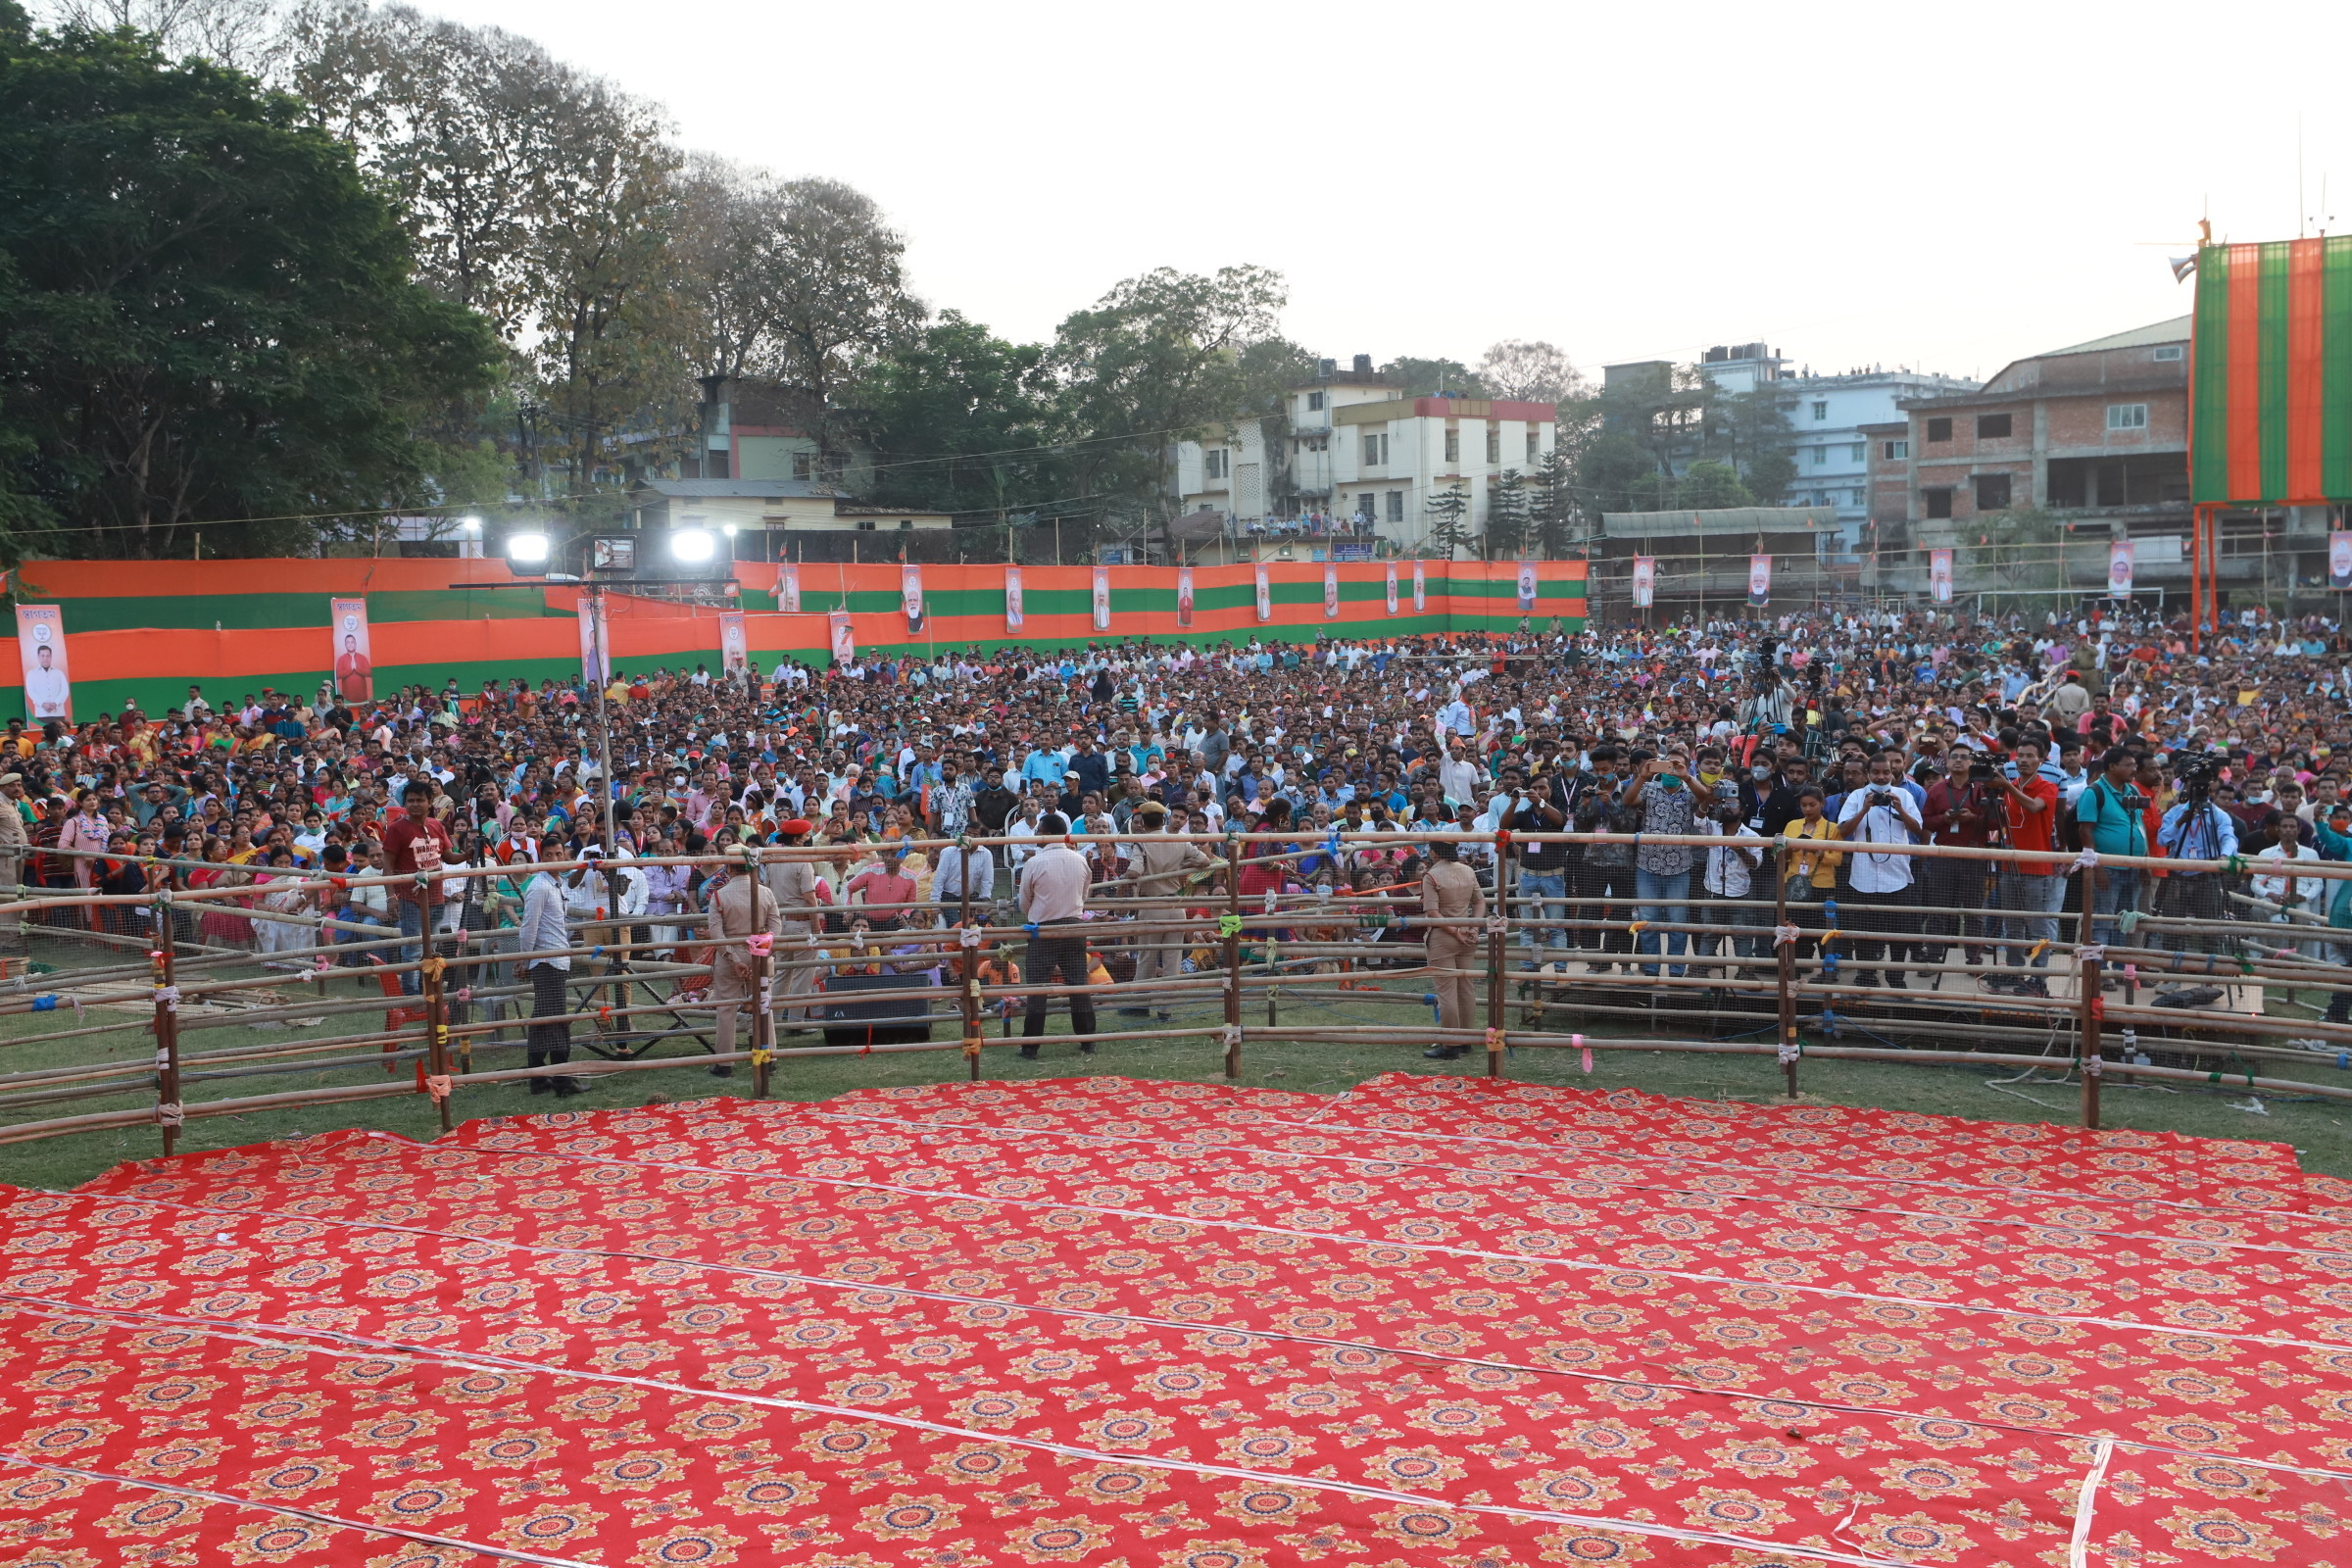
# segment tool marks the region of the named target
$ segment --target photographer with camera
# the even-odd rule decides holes
[[[1917,902],[1912,856],[1856,852],[1850,856],[1848,873],[1856,906],[1856,929],[1885,933],[1887,941],[1857,941],[1853,950],[1857,965],[1876,965],[1884,947],[1888,987],[1907,989],[1902,968],[1912,944],[1903,934],[1908,917],[1905,911]],[[1844,796],[1839,812],[1840,839],[1856,844],[1917,844],[1925,831],[1910,794],[1896,780],[1894,753],[1884,750],[1870,760],[1868,783]],[[1875,967],[1858,970],[1857,983],[1868,986],[1878,984]]]
[[[2075,818],[2083,846],[2105,857],[2145,857],[2148,851],[2145,817],[2147,801],[2136,786],[2141,760],[2120,745],[2103,754],[2099,777],[2076,800]],[[2093,942],[2104,945],[2115,941],[2118,911],[2138,908],[2139,869],[2102,865],[2089,871],[2094,917]]]
[[[2039,740],[2019,740],[2012,760],[1998,773],[2011,849],[2052,854],[2050,861],[2004,863],[1997,877],[1998,906],[2003,910],[2001,963],[2042,970],[2048,967],[2049,948],[2058,938],[2058,913],[2065,898],[2065,876],[2054,857],[2059,786],[2041,773],[2045,754]],[[2026,991],[2047,996],[2045,979],[2037,973],[2025,981]]]
[[[2179,802],[2165,812],[2159,827],[2158,844],[2164,857],[2177,859],[2226,859],[2239,852],[2236,827],[2229,812],[2213,801],[2213,790],[2219,779],[2220,763],[2208,753],[2184,753],[2175,757],[2173,770]],[[2227,917],[2225,894],[2220,872],[2168,869],[2156,895],[2156,912],[2169,918],[2216,922]],[[2207,934],[2165,933],[2164,944],[2175,951],[2218,951],[2218,939]]]
[[[1696,785],[1690,775],[1687,754],[1678,747],[1670,756],[1650,758],[1623,789],[1622,804],[1640,808],[1638,833],[1687,836],[1694,833]],[[1639,846],[1636,856],[1638,918],[1648,927],[1689,922],[1688,897],[1695,851],[1688,845],[1663,844]],[[1689,933],[1679,929],[1666,934],[1666,955],[1679,960],[1686,955]],[[1660,931],[1645,928],[1637,945],[1639,953],[1655,956],[1661,951]],[[1669,965],[1668,974],[1681,979],[1685,967],[1678,961]],[[1658,966],[1645,963],[1643,973],[1654,975]]]
[[[1568,917],[1567,879],[1571,858],[1570,845],[1554,841],[1518,844],[1519,866],[1516,884],[1522,921],[1558,921]],[[1534,778],[1498,805],[1501,822],[1514,836],[1566,830],[1574,806],[1569,783],[1562,775],[1553,753],[1546,751],[1536,763]],[[1570,941],[1566,927],[1544,928],[1522,924],[1522,939],[1530,947],[1521,968],[1535,969],[1539,948],[1547,956],[1564,959]]]
[[[1953,770],[1929,782],[1921,814],[1932,843],[1981,849],[1996,844],[2006,820],[1995,783],[1996,766],[1983,756],[1955,746],[1947,756]],[[1923,901],[1932,907],[1979,910],[1984,908],[1988,862],[1957,858],[1928,859],[1919,874]],[[1934,936],[1958,936],[1968,964],[1975,966],[1983,961],[1979,942],[1985,928],[1982,916],[1930,914],[1923,921],[1922,932]],[[1922,954],[1930,962],[1942,962],[1946,950],[1939,945],[1923,945]],[[1935,763],[1922,762],[1921,774],[1937,775]]]
[[[1636,889],[1633,846],[1625,843],[1586,844],[1576,861],[1578,897],[1600,902],[1578,905],[1578,918],[1607,922],[1600,928],[1588,927],[1578,930],[1578,945],[1590,954],[1633,952],[1632,938],[1622,925]],[[1619,804],[1619,775],[1624,754],[1614,743],[1604,743],[1590,750],[1590,772],[1571,782],[1569,811],[1575,833],[1633,833],[1639,829],[1640,815],[1635,808]],[[1604,972],[1609,966],[1604,960],[1591,963],[1591,972]]]

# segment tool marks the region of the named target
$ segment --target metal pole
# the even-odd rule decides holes
[[[1786,1093],[1791,1100],[1798,1097],[1797,1067],[1799,1051],[1794,989],[1795,943],[1781,941],[1782,930],[1790,924],[1787,894],[1789,842],[1783,836],[1775,858],[1776,904],[1774,940],[1776,956],[1780,1042],[1779,1054],[1786,1078]]]
[[[445,960],[436,953],[431,924],[438,906],[420,905],[420,938],[425,957],[419,966],[427,1045],[427,1072],[437,1080],[449,1077],[448,1047],[449,1031],[443,982]],[[448,1095],[435,1095],[434,1100],[443,1132],[453,1130],[454,1122]]]
[[[163,1152],[167,1158],[175,1152],[177,1134],[182,1118],[175,1010],[177,1001],[174,972],[175,934],[172,928],[172,911],[168,897],[159,896],[153,907],[156,941],[149,954],[155,987],[155,1016],[157,1086],[157,1118],[162,1132]]]
[[[2103,964],[2092,940],[2095,898],[2091,883],[2096,871],[2086,869],[2083,878],[2081,919],[2078,937],[2080,959],[2078,984],[2082,1040],[2082,1116],[2084,1129],[2097,1130],[2100,1124],[2100,1093],[2103,1068],[2101,1030],[2103,1015]]]
[[[1237,841],[1228,857],[1230,869],[1225,962],[1224,1015],[1227,1028],[1224,1073],[1227,1079],[1236,1080],[1240,1076],[1241,994],[1241,900],[1239,884],[1243,847]]]
[[[773,982],[775,971],[774,948],[772,939],[767,951],[754,956],[755,1009],[752,1022],[753,1057],[753,1090],[755,1098],[766,1099],[770,1092],[770,1064],[776,1046],[776,1021],[773,1004]],[[750,874],[760,880],[756,862]],[[753,904],[756,911],[758,883],[756,879]]]
[[[612,772],[611,735],[605,689],[611,678],[613,666],[604,611],[605,587],[601,582],[590,584],[591,606],[600,666],[595,677],[595,711],[599,730],[602,808],[600,818],[604,831],[604,851],[609,857],[617,851],[617,824],[614,818],[614,778]]]
[[[1503,955],[1508,919],[1508,906],[1504,903],[1502,914],[1487,921],[1487,1076],[1495,1078],[1502,1076],[1504,1027],[1506,1021],[1503,995]],[[1499,885],[1501,867],[1497,865],[1497,880]]]

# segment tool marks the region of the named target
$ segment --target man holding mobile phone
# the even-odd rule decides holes
[[[1639,919],[1647,927],[1639,935],[1638,952],[1655,956],[1661,950],[1659,924],[1687,925],[1689,888],[1696,852],[1687,844],[1641,845],[1636,851],[1636,894]],[[1669,756],[1649,758],[1626,784],[1623,801],[1641,810],[1640,833],[1689,836],[1695,832],[1695,787],[1690,773],[1688,756],[1678,748]],[[1664,943],[1668,956],[1680,960],[1688,951],[1688,931],[1675,929]],[[1671,963],[1668,973],[1678,979],[1686,973],[1683,963]],[[1643,964],[1643,973],[1655,975],[1656,964]]]
[[[1861,940],[1853,944],[1856,964],[1876,965],[1885,952],[1888,987],[1907,989],[1902,966],[1911,945],[1903,936],[1907,910],[1917,901],[1913,858],[1905,854],[1860,853],[1850,856],[1850,882],[1856,906],[1855,928],[1886,934],[1888,941]],[[1896,781],[1894,753],[1884,750],[1870,760],[1867,783],[1845,795],[1839,812],[1839,837],[1850,842],[1906,845],[1920,843],[1925,831],[1910,793]],[[1878,983],[1875,966],[1857,969],[1856,983],[1869,987]]]

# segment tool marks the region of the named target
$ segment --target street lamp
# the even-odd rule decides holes
[[[482,519],[477,515],[466,515],[457,519],[459,528],[464,532],[470,535],[478,535],[482,529]]]

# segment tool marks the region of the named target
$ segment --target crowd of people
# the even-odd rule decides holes
[[[2140,912],[2301,922],[2318,956],[2352,923],[2352,882],[2295,874],[2292,861],[2352,858],[2352,646],[2333,622],[2247,614],[2197,640],[2182,623],[2088,605],[2078,612],[1977,617],[1947,611],[1813,612],[1579,632],[1530,624],[1512,636],[1150,642],[883,654],[823,670],[627,669],[605,686],[507,679],[474,692],[411,688],[370,703],[265,690],[217,705],[198,687],[173,710],[6,726],[0,864],[50,890],[241,889],[183,921],[188,940],[271,954],[332,940],[497,930],[527,956],[590,919],[649,930],[654,950],[737,922],[837,943],[836,962],[937,969],[938,952],[888,936],[981,914],[1035,928],[1024,959],[1034,983],[1166,979],[1191,960],[1187,940],[1123,945],[1087,918],[1105,888],[1218,908],[1230,874],[1253,907],[1265,892],[1333,896],[1330,928],[1362,945],[1370,968],[1424,910],[1457,918],[1501,897],[1523,917],[1521,966],[1689,968],[1764,952],[1774,894],[1862,938],[1848,952],[1855,983],[1903,989],[1909,973],[1958,952],[2018,990],[2037,990],[2065,901],[2088,885],[2101,941]],[[2224,872],[2065,874],[2083,851],[2227,861]],[[2046,853],[2047,861],[2002,865],[1872,850],[1916,841]],[[1285,857],[1232,868],[1215,839],[1230,830],[1297,835]],[[812,844],[822,855],[782,859],[756,890],[724,863],[734,848]],[[1559,831],[1717,835],[1723,847],[1527,840]],[[1334,831],[1509,832],[1511,843],[1348,842]],[[1732,899],[1708,918],[1754,934],[1685,941],[1692,899]],[[567,960],[529,962],[545,1012],[561,1011]],[[346,880],[436,868],[472,873],[413,890]],[[137,932],[146,908],[53,915]],[[1468,1023],[1468,987],[1438,987],[1445,1024]],[[712,991],[732,1007],[750,995],[723,961]],[[915,842],[1008,837],[1029,843],[924,851]],[[536,863],[584,859],[599,867],[550,875]],[[715,856],[697,867],[635,862]]]

